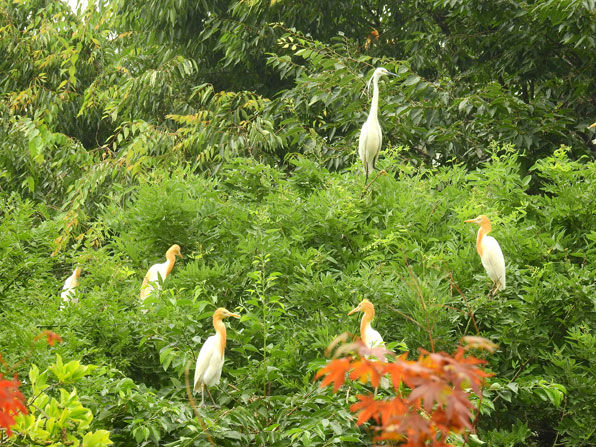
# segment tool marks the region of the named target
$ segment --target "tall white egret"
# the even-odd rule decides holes
[[[373,93],[370,112],[367,119],[361,128],[361,132],[359,138],[359,155],[362,162],[365,175],[365,185],[368,180],[369,175],[375,167],[376,163],[382,144],[382,131],[378,119],[378,106],[379,94],[378,81],[381,76],[387,75],[398,76],[382,67],[378,67],[374,72],[367,84],[367,88],[370,89],[370,83],[373,82]]]
[[[374,305],[367,299],[363,299],[356,308],[352,309],[347,315],[351,315],[356,312],[364,312],[361,320],[360,329],[361,338],[363,342],[368,348],[372,348],[380,346],[384,344],[383,339],[379,332],[372,328],[371,323],[374,317],[375,313]]]
[[[65,281],[61,294],[62,299],[65,303],[71,301],[75,303],[79,301],[74,297],[75,293],[75,289],[79,284],[79,279],[81,272],[81,267],[76,267],[73,272]],[[64,304],[60,307],[63,308]]]
[[[143,302],[155,288],[161,289],[161,286],[159,278],[161,277],[161,281],[165,281],[165,280],[172,270],[176,260],[176,256],[182,257],[179,245],[175,244],[166,251],[166,262],[152,265],[143,280],[140,295],[141,302]]]
[[[491,294],[495,291],[504,290],[506,286],[506,281],[505,262],[503,254],[499,244],[495,238],[486,235],[491,231],[491,223],[486,215],[481,215],[474,219],[466,220],[464,222],[474,223],[480,226],[477,235],[476,248],[482,263],[488,275],[493,282],[493,287]]]
[[[219,383],[223,367],[226,343],[226,327],[222,320],[227,317],[231,317],[240,318],[240,315],[231,312],[224,308],[219,308],[214,312],[213,319],[213,325],[217,334],[211,336],[206,340],[201,349],[197,359],[194,380],[194,391],[197,392],[200,386],[202,396],[201,405],[204,406],[204,388]],[[211,397],[214,404],[213,398]]]

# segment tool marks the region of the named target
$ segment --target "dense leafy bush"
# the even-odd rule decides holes
[[[493,147],[492,160],[471,173],[460,167],[423,169],[400,161],[400,151],[391,151],[379,162],[387,171],[367,191],[354,173],[331,174],[307,159],[296,158],[291,176],[262,165],[237,161],[223,165],[217,178],[205,179],[181,170],[174,175],[156,169],[148,182],[127,191],[114,185],[109,194],[119,199],[102,208],[93,231],[102,238],[85,238],[51,258],[52,244],[61,228],[59,215],[14,195],[3,198],[3,271],[9,279],[3,290],[4,313],[0,351],[10,359],[28,346],[24,334],[36,334],[40,327],[51,327],[65,339],[56,349],[65,360],[79,359],[105,368],[95,382],[76,385],[80,399],[97,415],[91,428],[108,428],[118,445],[132,445],[142,441],[188,445],[207,437],[186,399],[184,371],[195,359],[202,342],[213,331],[210,317],[215,308],[222,305],[242,313],[241,322],[231,325],[222,385],[213,392],[222,409],[198,410],[217,445],[290,445],[295,442],[332,445],[361,440],[343,403],[311,382],[315,372],[323,363],[323,350],[336,335],[347,330],[356,333],[359,324],[345,314],[362,296],[373,300],[378,309],[375,326],[398,352],[417,349],[452,350],[463,335],[482,335],[496,342],[501,348],[487,359],[495,375],[485,395],[478,437],[494,445],[540,445],[557,439],[577,445],[590,445],[590,411],[594,344],[589,329],[594,323],[594,274],[587,261],[594,252],[596,221],[575,201],[579,194],[593,198],[595,165],[568,160],[565,148],[534,166],[545,193],[529,194],[532,181],[522,173],[513,149]],[[462,221],[481,212],[493,217],[493,233],[503,248],[507,260],[508,289],[489,299],[490,283],[474,250],[475,232]],[[162,292],[147,301],[151,311],[142,314],[137,301],[140,284],[148,265],[161,260],[169,243],[180,243],[184,258],[177,263]],[[81,300],[59,312],[59,287],[76,262],[84,267],[78,294]],[[37,365],[52,362],[49,354],[35,351],[34,360]]]

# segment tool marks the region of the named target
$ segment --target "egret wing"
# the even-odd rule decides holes
[[[194,391],[197,391],[204,382],[204,377],[205,373],[209,367],[215,352],[217,348],[217,339],[216,335],[208,337],[203,345],[199,353],[196,364],[194,379]]]
[[[370,348],[381,346],[385,343],[380,333],[371,327],[369,327],[367,333],[367,341]]]
[[[496,283],[499,291],[505,289],[506,283],[505,262],[503,254],[499,244],[496,239],[490,236],[485,236],[483,240],[483,254],[481,258],[483,265],[492,281]]]

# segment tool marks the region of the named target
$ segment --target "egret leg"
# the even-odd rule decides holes
[[[211,398],[212,401],[214,406],[217,407],[217,405],[214,400],[210,392],[208,387],[206,387],[208,393],[210,398]]]
[[[365,185],[366,185],[368,181],[368,177],[369,173],[368,172],[367,164],[364,160],[363,163],[363,168],[365,175]]]
[[[489,297],[492,298],[493,298],[497,290],[497,284],[495,283],[494,282],[489,293]]]
[[[201,390],[202,398],[200,406],[204,406],[204,384],[201,385]]]

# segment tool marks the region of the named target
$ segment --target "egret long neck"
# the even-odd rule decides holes
[[[213,325],[218,336],[218,341],[219,343],[218,348],[221,355],[223,358],[224,354],[226,345],[227,336],[226,332],[226,328],[221,318],[214,316]]]
[[[367,332],[368,326],[369,328],[374,317],[374,310],[366,309],[363,316],[361,320],[360,330],[361,334],[361,338],[365,345],[369,346],[369,342],[367,338]]]
[[[482,256],[483,252],[482,242],[484,237],[491,231],[491,223],[486,221],[481,224],[479,231],[478,229],[476,247],[479,255]]]
[[[167,262],[166,277],[170,274],[174,266],[175,262],[175,254],[172,253],[168,253],[166,254]]]
[[[368,120],[377,120],[378,104],[379,97],[378,78],[374,76],[373,81],[373,95],[371,105],[370,114],[369,112]]]

